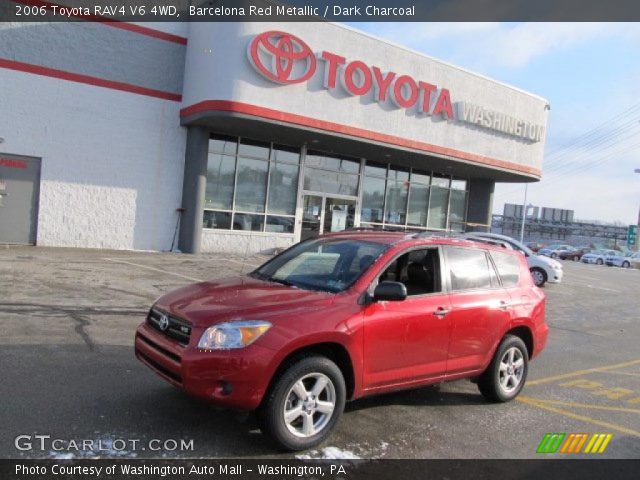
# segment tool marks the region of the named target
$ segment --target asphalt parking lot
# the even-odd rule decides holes
[[[138,363],[133,356],[133,334],[154,299],[168,290],[199,280],[247,272],[268,258],[262,256],[202,255],[13,247],[0,249],[0,363],[2,370],[0,385],[0,458],[63,457],[48,447],[20,452],[13,443],[18,435],[50,435],[52,439],[100,440],[101,450],[75,456],[166,457],[292,457],[276,453],[257,428],[253,417],[224,411],[185,396]],[[391,458],[520,458],[545,457],[535,452],[544,435],[549,432],[610,433],[614,436],[600,458],[639,458],[640,446],[640,271],[566,262],[564,284],[544,287],[548,297],[547,319],[551,328],[549,343],[542,355],[530,365],[529,381],[518,401],[499,405],[486,403],[469,381],[364,399],[348,404],[343,420],[326,443],[303,455],[310,458],[332,457]],[[153,439],[157,448],[166,440],[193,440],[192,451],[115,448],[114,439],[136,439],[148,446]]]

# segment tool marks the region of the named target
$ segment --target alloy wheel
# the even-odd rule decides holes
[[[321,373],[312,373],[304,376],[295,382],[287,394],[284,406],[284,421],[289,432],[298,437],[308,438],[319,433],[328,425],[336,406],[336,392],[334,384],[328,376]]]
[[[508,394],[516,390],[522,381],[524,370],[524,357],[522,351],[516,347],[510,347],[504,354],[500,362],[499,377],[499,384],[504,393]]]

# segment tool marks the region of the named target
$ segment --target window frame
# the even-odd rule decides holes
[[[448,291],[444,282],[443,273],[443,254],[442,245],[414,245],[396,253],[389,261],[385,263],[381,269],[376,272],[376,275],[369,285],[366,290],[367,295],[372,298],[376,286],[380,283],[379,280],[380,276],[394,262],[404,255],[409,254],[415,251],[424,250],[437,250],[438,254],[440,283],[441,288],[439,292],[428,293],[416,295],[407,296],[404,302],[415,299],[431,297],[442,295],[448,295]]]
[[[207,211],[231,214],[229,229],[217,228],[208,228],[203,225],[202,229],[207,231],[268,236],[274,235],[291,237],[295,236],[295,225],[299,180],[301,175],[303,148],[270,141],[262,141],[240,136],[231,136],[210,131],[209,139],[235,139],[235,146],[234,153],[230,153],[223,150],[216,150],[208,148],[207,153],[230,157],[234,159],[234,176],[231,209],[203,208],[203,215]],[[267,162],[266,185],[265,191],[264,212],[259,212],[236,209],[236,200],[238,180],[238,166],[240,158]],[[295,184],[296,192],[295,191],[296,206],[293,214],[288,215],[269,213],[269,196],[272,170],[276,163],[298,166],[298,180]],[[262,216],[262,230],[246,230],[233,228],[236,214]],[[268,145],[268,154],[267,158],[252,155],[240,154],[240,146],[245,139],[248,143],[260,143]],[[268,217],[278,217],[291,219],[294,229],[290,232],[275,232],[267,230]],[[298,150],[298,161],[296,162],[279,159],[275,159],[274,152],[280,150],[277,148]]]
[[[473,247],[453,245],[444,245],[443,254],[447,274],[445,277],[447,288],[447,293],[452,294],[485,291],[490,291],[503,289],[502,280],[497,269],[494,264],[488,249],[477,247]],[[447,249],[461,249],[475,251],[480,251],[484,253],[489,275],[490,287],[475,287],[463,289],[453,289],[451,281],[451,277]],[[498,285],[493,286],[491,280],[491,269],[493,269],[494,274],[498,281]]]

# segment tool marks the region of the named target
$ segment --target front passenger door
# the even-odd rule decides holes
[[[447,351],[451,326],[448,314],[450,310],[449,295],[441,288],[440,255],[438,248],[411,250],[396,258],[382,270],[379,280],[398,281],[405,283],[409,296],[403,301],[383,301],[368,304],[364,310],[364,370],[363,381],[365,390],[374,391],[392,385],[417,384],[444,376],[447,362]],[[417,265],[424,265],[425,271],[420,273]]]

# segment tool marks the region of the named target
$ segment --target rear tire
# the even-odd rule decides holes
[[[530,269],[530,270],[534,284],[538,287],[542,287],[547,281],[548,280],[546,272],[542,269],[538,267],[534,267]]]
[[[622,265],[623,268],[629,268],[630,266],[630,262],[626,261],[624,261]]]
[[[515,399],[522,389],[526,381],[528,370],[528,352],[524,343],[519,337],[512,335],[506,335],[500,344],[488,368],[479,378],[478,387],[482,395],[489,400],[495,402],[507,402]]]
[[[310,356],[295,362],[278,377],[270,388],[257,413],[261,430],[273,440],[280,449],[287,451],[294,451],[308,449],[320,443],[327,437],[342,415],[346,398],[346,388],[344,378],[338,366],[326,357],[318,356]]]
[[[603,261],[600,257],[598,260],[597,258],[596,264],[599,265],[603,265],[604,262]]]

